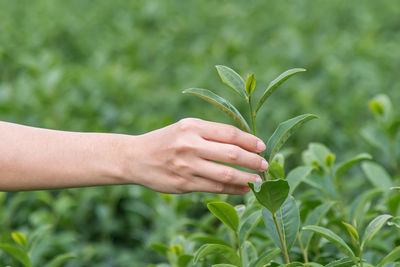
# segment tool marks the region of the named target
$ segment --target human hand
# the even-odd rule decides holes
[[[134,143],[128,155],[126,174],[131,181],[160,192],[171,193],[184,193],[197,191],[232,194],[243,194],[249,191],[247,182],[261,182],[261,178],[257,174],[245,172],[216,162],[228,163],[241,166],[258,172],[265,171],[268,167],[268,163],[260,156],[253,152],[262,152],[265,148],[265,144],[258,138],[229,125],[190,118],[187,118],[169,126],[138,136],[134,136]]]

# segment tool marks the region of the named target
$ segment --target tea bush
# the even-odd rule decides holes
[[[369,1],[294,1],[215,1],[149,0],[127,1],[83,0],[61,1],[3,1],[0,6],[0,119],[29,125],[67,130],[110,132],[138,134],[158,128],[188,116],[230,123],[218,109],[211,109],[194,98],[180,94],[180,89],[196,86],[211,88],[242,111],[247,111],[248,107],[223,88],[212,66],[221,64],[234,67],[241,74],[253,73],[257,74],[257,89],[253,94],[258,99],[268,83],[282,71],[293,66],[304,66],[308,71],[285,83],[259,112],[257,132],[262,139],[268,140],[279,122],[305,112],[316,114],[321,118],[308,124],[293,135],[276,161],[283,166],[286,180],[291,181],[291,173],[313,169],[312,173],[301,181],[291,193],[296,198],[302,227],[311,220],[340,236],[358,258],[360,248],[342,221],[353,226],[361,239],[367,224],[379,215],[398,216],[399,194],[387,188],[399,186],[398,109],[396,105],[400,100],[398,69],[400,54],[398,49],[400,8],[395,0]],[[136,186],[110,187],[11,193],[0,193],[0,243],[12,245],[24,250],[24,239],[28,244],[42,231],[41,238],[28,255],[33,266],[44,266],[59,255],[77,257],[64,262],[64,266],[146,266],[150,264],[182,264],[196,254],[201,245],[218,241],[230,244],[233,232],[223,226],[207,208],[207,203],[225,201],[234,206],[245,203],[246,209],[239,205],[240,224],[252,205],[259,207],[251,193],[243,197],[194,193],[182,196],[159,194]],[[343,256],[331,242],[314,233],[311,239],[301,247],[296,241],[289,254],[291,260],[304,262],[304,250],[311,261],[324,264]],[[385,225],[364,247],[363,258],[374,265],[399,245],[396,219],[389,219],[390,227]],[[260,255],[275,246],[261,220],[247,236]],[[0,250],[0,265],[21,266],[6,250]],[[357,165],[336,177],[333,170],[352,157]],[[218,255],[208,255],[196,263],[205,266],[222,262]],[[272,249],[273,260],[282,263],[281,254]],[[313,230],[301,230],[301,240],[311,234]],[[325,213],[321,220],[313,211]]]

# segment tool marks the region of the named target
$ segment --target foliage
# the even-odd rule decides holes
[[[390,261],[398,261],[399,231],[397,217],[400,211],[400,196],[399,191],[374,187],[380,178],[369,177],[357,166],[360,161],[371,160],[385,170],[394,188],[399,186],[400,135],[398,129],[400,90],[397,72],[400,53],[398,49],[400,8],[396,1],[310,1],[226,1],[140,0],[136,1],[76,0],[68,1],[0,1],[0,119],[34,126],[68,130],[140,134],[166,125],[188,116],[231,123],[218,109],[208,109],[206,104],[180,94],[178,89],[195,85],[216,89],[215,93],[226,99],[240,111],[248,109],[231,89],[224,91],[210,65],[222,64],[236,67],[239,73],[256,73],[258,78],[254,88],[249,79],[243,79],[246,92],[260,100],[270,81],[289,66],[304,66],[308,71],[286,81],[283,90],[276,90],[267,103],[257,110],[257,131],[262,140],[268,140],[278,123],[305,111],[318,114],[320,118],[298,131],[275,157],[268,174],[275,179],[286,177],[299,209],[301,227],[310,224],[328,228],[339,236],[358,254],[357,248],[343,223],[349,223],[361,234],[372,219],[384,213],[394,216],[371,240],[364,252],[364,260],[376,265],[383,258],[390,267]],[[135,186],[111,187],[12,193],[0,193],[0,243],[19,246],[12,237],[13,232],[24,233],[28,246],[35,246],[30,256],[33,266],[43,266],[59,255],[72,252],[78,258],[65,262],[65,266],[145,266],[149,264],[168,264],[184,266],[201,246],[210,243],[234,246],[234,232],[221,225],[207,209],[207,203],[226,201],[236,206],[239,218],[238,234],[241,244],[246,244],[242,255],[254,255],[253,243],[260,262],[254,262],[256,267],[270,261],[282,263],[281,252],[275,245],[262,221],[261,207],[251,193],[243,198],[197,193],[181,196],[160,194]],[[291,261],[304,262],[304,255],[323,265],[339,266],[335,258],[343,256],[342,264],[349,261],[330,243],[311,231],[300,230],[301,246],[297,240],[290,251]],[[0,266],[21,266],[8,254],[0,249]],[[221,261],[218,255],[208,255],[197,264],[207,266]],[[244,111],[243,116],[250,122],[251,118]],[[43,225],[51,225],[51,229],[43,229]],[[302,149],[307,157],[300,157]]]

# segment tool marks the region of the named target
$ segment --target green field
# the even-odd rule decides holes
[[[285,82],[260,112],[257,119],[259,136],[266,141],[280,122],[303,113],[317,114],[320,119],[305,125],[289,141],[285,148],[289,152],[285,166],[286,173],[299,164],[316,164],[302,160],[302,152],[312,143],[322,143],[333,152],[338,163],[362,152],[372,154],[373,160],[385,168],[394,187],[400,185],[400,136],[398,128],[387,134],[387,123],[399,121],[400,85],[400,6],[396,0],[314,1],[232,0],[188,1],[180,0],[94,1],[82,0],[60,1],[41,0],[33,1],[20,0],[12,1],[0,0],[0,120],[40,127],[72,131],[109,132],[137,135],[168,125],[188,116],[233,124],[223,113],[197,98],[181,94],[182,90],[191,87],[208,88],[227,98],[247,115],[245,105],[221,83],[214,66],[220,64],[232,67],[244,76],[254,73],[257,79],[258,97],[271,80],[287,69],[304,67],[308,71]],[[76,257],[62,266],[145,266],[169,262],[151,244],[171,245],[195,251],[202,243],[194,238],[193,234],[206,233],[229,239],[227,231],[207,209],[205,202],[215,198],[233,204],[248,203],[251,193],[243,198],[200,193],[181,195],[163,195],[138,186],[105,187],[32,192],[0,193],[0,243],[15,243],[10,234],[15,231],[21,232],[31,240],[34,233],[45,232],[30,256],[34,266],[43,266],[57,255],[72,252]],[[334,210],[321,223],[351,244],[351,239],[341,221],[346,221],[354,199],[362,193],[379,187],[380,177],[371,177],[357,165],[339,181],[344,205],[338,215]],[[382,196],[365,202],[360,228],[380,214],[400,215],[398,193],[389,189]],[[371,242],[369,250],[365,252],[365,259],[373,264],[400,244],[400,228],[386,226]],[[313,190],[304,185],[294,195],[301,205],[300,214],[303,222],[310,210],[324,202]],[[323,239],[314,238],[312,259],[322,264],[332,261],[337,254],[336,248]],[[271,245],[261,222],[256,228],[253,238],[259,253]],[[369,103],[377,94],[385,94],[392,103],[392,108],[385,102],[383,116],[372,112]],[[0,249],[0,266],[21,266],[19,262]],[[209,257],[194,266],[205,266],[224,262],[216,257]],[[292,259],[302,261],[302,254],[297,245],[292,249]],[[278,254],[274,261],[283,262]]]

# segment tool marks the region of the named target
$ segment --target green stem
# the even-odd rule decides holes
[[[360,267],[363,267],[363,247],[360,247],[360,251],[359,255],[360,259]]]
[[[237,239],[237,244],[239,252],[240,259],[241,265],[243,264],[242,253],[242,248],[240,242],[239,236],[237,231],[235,231],[236,241]]]
[[[307,264],[309,262],[308,257],[307,250],[308,249],[304,248],[304,246],[301,240],[299,233],[298,232],[297,237],[299,244],[301,250],[303,255],[304,261]]]
[[[285,263],[288,264],[290,263],[290,261],[286,246],[285,242],[283,238],[282,233],[280,228],[279,223],[276,216],[276,213],[273,214],[273,219],[277,230],[282,247],[283,252],[285,260]]]

